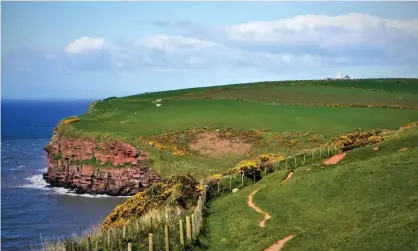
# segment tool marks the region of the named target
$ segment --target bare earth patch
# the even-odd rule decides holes
[[[290,172],[287,176],[285,180],[283,181],[287,181],[292,177],[293,173],[294,172]]]
[[[258,190],[254,190],[249,196],[248,201],[248,206],[252,208],[258,212],[264,215],[264,220],[262,220],[259,224],[260,227],[264,228],[265,226],[265,222],[271,218],[271,216],[267,213],[263,211],[255,205],[253,201],[253,197],[256,192],[258,192]]]
[[[233,141],[226,139],[221,139],[214,133],[205,132],[200,134],[198,140],[190,144],[190,149],[212,157],[223,157],[229,154],[239,155],[243,155],[247,153],[251,148],[251,144],[245,143],[238,139]]]
[[[270,248],[265,249],[265,251],[279,251],[282,247],[283,249],[284,244],[288,241],[292,239],[292,238],[296,236],[293,235],[290,235],[282,239],[277,241],[276,243],[269,247]]]
[[[346,153],[342,153],[335,155],[329,159],[323,162],[326,165],[332,165],[336,164],[341,161],[345,157]]]

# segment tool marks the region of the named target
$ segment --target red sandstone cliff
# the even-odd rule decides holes
[[[74,189],[78,193],[102,194],[115,195],[132,195],[142,190],[150,185],[154,180],[158,180],[159,176],[151,170],[148,160],[147,153],[136,149],[132,146],[126,143],[117,140],[102,142],[77,138],[71,138],[62,135],[55,130],[52,139],[45,148],[48,159],[48,170],[44,177],[45,180],[53,186],[57,186]]]

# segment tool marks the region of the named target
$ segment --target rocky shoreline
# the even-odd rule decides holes
[[[147,188],[155,181],[160,179],[159,175],[152,170],[148,160],[148,154],[124,142],[116,140],[108,140],[104,142],[87,139],[64,136],[55,129],[51,140],[45,148],[48,161],[48,170],[43,177],[51,186],[68,188],[79,194],[87,193],[90,194],[104,194],[112,196],[126,196],[133,195]]]

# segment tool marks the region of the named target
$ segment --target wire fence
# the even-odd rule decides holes
[[[171,208],[155,210],[151,211],[137,219],[131,220],[127,224],[122,227],[103,230],[100,226],[92,229],[83,236],[74,238],[70,240],[62,240],[57,242],[44,244],[42,248],[44,250],[77,251],[81,250],[94,251],[126,250],[130,251],[139,250],[158,251],[162,250],[167,251],[172,251],[188,250],[195,244],[204,226],[204,212],[205,204],[208,200],[226,193],[234,192],[244,187],[257,182],[264,177],[280,170],[288,170],[288,173],[294,171],[296,168],[326,159],[333,155],[338,154],[341,150],[336,146],[331,143],[327,144],[289,156],[282,160],[261,169],[246,171],[238,174],[234,173],[221,176],[218,180],[207,182],[202,181],[201,184],[204,188],[197,202],[196,207],[191,210],[182,212],[178,209]],[[401,130],[396,130],[387,134],[385,137],[392,137],[397,135]]]

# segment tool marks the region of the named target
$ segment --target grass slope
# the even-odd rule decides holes
[[[264,179],[257,184],[246,188],[239,192],[214,200],[210,205],[210,213],[207,219],[207,233],[210,250],[263,250],[291,233],[297,236],[286,244],[284,250],[416,250],[418,246],[418,169],[418,133],[416,129],[396,139],[381,143],[379,151],[374,151],[369,147],[350,152],[345,161],[333,167],[320,168],[319,165],[309,166],[296,170],[291,180],[282,184],[283,173],[276,173]],[[256,188],[261,188],[254,198],[254,203],[272,216],[263,230],[258,225],[263,216],[247,206],[248,196]],[[402,147],[409,147],[407,151],[397,152]]]
[[[367,129],[383,128],[388,129],[395,129],[407,123],[418,120],[418,111],[404,109],[352,107],[315,107],[310,104],[330,104],[397,105],[418,107],[418,95],[408,91],[418,90],[417,80],[386,80],[320,81],[282,81],[187,89],[137,95],[128,97],[107,99],[99,102],[88,112],[81,116],[79,122],[63,126],[74,132],[86,135],[98,135],[110,137],[119,137],[139,148],[150,152],[154,169],[165,177],[174,174],[190,173],[199,177],[226,170],[236,164],[244,156],[230,156],[223,158],[210,158],[201,155],[191,154],[184,156],[172,156],[171,152],[156,149],[139,140],[140,136],[158,135],[164,132],[206,127],[244,129],[269,129],[261,135],[270,142],[276,133],[286,132],[299,133],[311,132],[320,136],[323,142],[334,136],[360,128]],[[267,147],[254,147],[251,154],[273,153],[287,155],[308,147],[304,144],[292,148],[271,144]],[[152,102],[160,98],[164,99],[160,108]],[[356,87],[365,87],[363,89],[334,88],[343,86]],[[306,106],[285,105],[296,103]],[[381,90],[380,92],[373,91],[371,87]]]
[[[83,116],[80,122],[74,124],[76,128],[83,131],[100,132],[111,132],[116,135],[120,135],[127,138],[160,133],[167,130],[177,130],[190,128],[211,127],[216,127],[240,129],[267,128],[273,131],[310,131],[323,134],[334,135],[358,128],[374,128],[383,126],[389,129],[393,129],[411,121],[418,119],[418,112],[409,110],[371,108],[311,107],[287,106],[231,100],[168,100],[160,107],[143,102],[116,102],[103,107],[98,107],[101,111]]]
[[[216,92],[201,93],[193,95],[192,97],[203,97],[236,99],[238,98],[263,102],[271,102],[287,104],[299,104],[304,105],[319,104],[342,104],[347,105],[351,104],[364,105],[396,105],[412,107],[418,107],[418,94],[396,92],[378,91],[374,91],[370,89],[356,89],[336,88],[336,86],[316,85],[279,85],[277,86],[268,86],[256,88],[252,87],[242,88],[236,88],[226,89]]]

